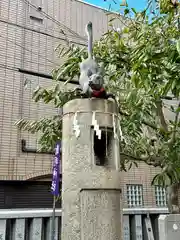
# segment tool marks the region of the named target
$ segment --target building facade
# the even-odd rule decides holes
[[[31,100],[33,89],[39,85],[49,87],[52,85],[52,81],[46,76],[51,73],[52,69],[62,63],[63,59],[58,58],[55,48],[60,44],[65,46],[67,39],[76,44],[86,45],[86,38],[84,28],[88,21],[92,21],[94,28],[94,33],[95,39],[99,39],[108,29],[110,17],[104,10],[76,0],[56,0],[52,1],[36,0],[1,0],[0,3],[0,181],[6,189],[7,183],[11,185],[12,181],[30,182],[31,181],[39,187],[39,181],[43,182],[46,189],[51,183],[52,155],[25,151],[21,150],[37,150],[37,135],[32,135],[18,130],[14,123],[21,118],[36,120],[43,117],[51,116],[59,112],[50,105],[45,105],[41,103],[36,104]],[[159,170],[141,163],[138,168],[133,168],[127,173],[122,172],[122,184],[124,207],[133,206],[142,207],[162,207],[166,205],[165,193],[163,189],[151,186],[151,180]],[[122,28],[120,21],[116,21],[114,26]],[[15,206],[11,198],[11,207]],[[26,82],[28,82],[27,88],[23,87]],[[50,206],[47,203],[46,207]]]

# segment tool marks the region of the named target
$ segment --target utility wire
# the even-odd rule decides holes
[[[5,65],[7,64],[1,64],[0,62],[0,68],[8,69],[9,70],[14,71],[18,71],[19,72],[18,68],[11,66]]]
[[[44,32],[37,30],[34,29],[29,27],[25,27],[25,26],[14,23],[7,20],[1,19],[0,17],[0,22],[9,24],[10,25],[14,26],[34,32],[45,35],[46,36],[56,39],[63,40],[63,41],[67,41],[67,39],[65,38],[53,35],[50,34],[46,32]],[[87,44],[79,42],[72,40],[69,41],[69,42],[80,45],[85,46],[87,46]]]
[[[55,19],[51,16],[49,15],[45,12],[41,10],[39,12],[47,18],[55,23],[61,27],[62,27],[75,36],[76,36],[81,39],[86,41],[86,39],[71,29],[62,23]],[[38,9],[39,8],[35,5],[34,5],[27,0],[22,0],[30,6],[36,9],[37,11]],[[64,31],[61,29],[63,34],[66,35]]]
[[[13,66],[5,64],[1,64],[0,62],[0,68],[3,68],[8,70],[13,71],[24,73],[28,72],[27,73],[27,74],[32,75],[36,75],[36,76],[40,75],[42,77],[41,75],[45,76],[43,77],[45,78],[52,79],[52,76],[47,74],[34,72],[34,71],[23,69]],[[30,74],[30,73],[34,73],[35,74]]]
[[[29,70],[16,67],[5,64],[1,64],[0,62],[0,68],[7,69],[11,71],[14,71],[29,75],[34,76],[35,76],[48,79],[53,79],[52,75],[48,74],[41,73]],[[78,85],[79,84],[77,80],[70,80],[69,83],[76,85]],[[68,80],[66,79],[59,79],[58,81],[62,82],[66,82]]]

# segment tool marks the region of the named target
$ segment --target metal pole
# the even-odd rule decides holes
[[[53,201],[53,208],[52,217],[52,221],[51,232],[52,230],[51,236],[51,240],[55,240],[55,215],[56,201],[56,197],[54,194]]]

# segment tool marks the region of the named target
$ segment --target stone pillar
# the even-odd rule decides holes
[[[179,240],[180,238],[180,214],[169,214],[167,215],[160,215],[158,222],[159,228],[159,240],[168,240],[172,239],[175,240]]]
[[[65,104],[63,111],[63,127],[62,150],[62,236],[62,240],[122,240],[122,211],[121,200],[120,177],[120,169],[119,143],[118,139],[114,138],[113,127],[113,113],[117,122],[117,111],[115,103],[109,100],[95,99],[75,99]],[[101,140],[98,140],[92,125],[93,111],[96,111],[95,118],[102,131]],[[80,135],[76,138],[73,125],[75,115],[80,131]]]

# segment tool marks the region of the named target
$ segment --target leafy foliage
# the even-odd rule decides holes
[[[166,107],[163,99],[169,94],[178,101],[180,93],[180,41],[179,43],[180,32],[177,26],[178,15],[173,14],[169,14],[161,16],[154,16],[150,21],[145,11],[137,12],[133,9],[126,8],[125,13],[126,17],[132,10],[135,17],[133,20],[129,19],[127,23],[122,17],[117,15],[121,23],[124,23],[121,31],[114,30],[110,22],[110,28],[106,34],[104,34],[100,40],[94,43],[94,55],[99,64],[104,66],[104,72],[105,86],[107,90],[115,95],[121,117],[120,123],[121,125],[124,139],[121,143],[122,169],[126,170],[130,168],[133,162],[136,166],[138,161],[142,161],[148,164],[162,169],[161,173],[156,176],[153,180],[153,184],[157,184],[167,185],[179,181],[180,177],[180,131],[179,114],[180,108],[172,106],[169,109],[174,115],[173,119],[166,119],[164,115],[164,107]],[[67,83],[73,79],[79,79],[79,64],[87,55],[86,49],[72,45],[67,49],[62,48],[60,44],[58,50],[61,56],[66,56],[65,62],[58,68],[53,71],[53,87],[47,89],[40,86],[34,91],[33,98],[35,102],[42,101],[47,104],[51,102],[55,108],[62,108],[65,103],[72,99],[79,97],[74,90],[65,91],[60,86],[60,79],[65,78]],[[16,124],[22,129],[34,133],[40,131],[42,135],[39,141],[43,149],[50,149],[54,147],[56,140],[61,138],[61,120],[56,116],[51,118],[34,121],[21,120]]]
[[[41,147],[39,150],[46,149],[47,151],[51,151],[53,149],[52,147],[57,140],[61,139],[62,133],[61,128],[62,130],[62,122],[59,115],[49,118],[43,118],[37,121],[31,121],[23,119],[21,119],[16,123],[19,127],[25,131],[28,131],[32,133],[33,134],[39,132],[41,132],[41,136],[39,140]],[[45,148],[43,147],[46,146]]]
[[[148,6],[152,8],[150,9],[155,9],[153,8],[159,9],[161,14],[166,14],[173,13],[176,8],[177,8],[179,4],[178,0],[148,0],[147,3],[148,1]]]

